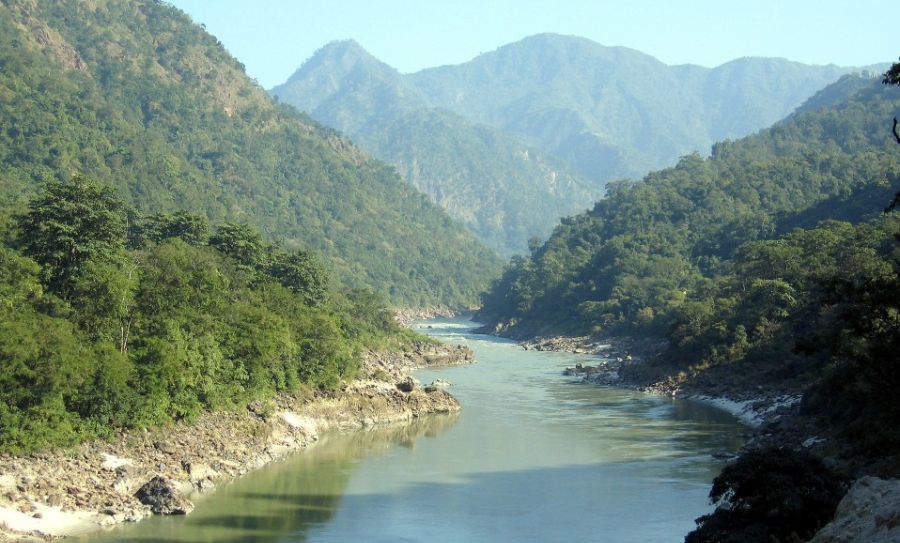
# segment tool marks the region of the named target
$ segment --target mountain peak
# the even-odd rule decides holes
[[[358,68],[362,68],[368,71],[392,76],[398,73],[395,69],[377,59],[357,42],[351,39],[329,42],[318,50],[298,68],[295,72],[286,82],[290,82],[307,79],[310,73],[321,70],[329,71],[337,78]]]

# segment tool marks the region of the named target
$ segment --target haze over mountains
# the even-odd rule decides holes
[[[673,164],[679,156],[695,152],[706,154],[714,141],[747,135],[785,117],[811,95],[856,68],[805,65],[781,59],[742,58],[712,69],[691,65],[669,66],[640,52],[622,47],[606,47],[583,38],[542,33],[513,43],[459,65],[438,67],[404,75],[373,57],[354,41],[333,42],[322,48],[271,94],[345,133],[366,150],[398,167],[400,173],[501,253],[522,252],[529,236],[546,236],[558,218],[588,208],[611,179],[642,176],[651,170]]]

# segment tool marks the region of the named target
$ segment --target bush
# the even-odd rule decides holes
[[[806,541],[831,519],[844,491],[843,481],[833,473],[817,458],[807,453],[800,453],[778,448],[767,448],[745,453],[735,462],[727,466],[714,481],[709,497],[718,506],[713,513],[697,519],[698,527],[685,538],[685,543],[769,543]]]

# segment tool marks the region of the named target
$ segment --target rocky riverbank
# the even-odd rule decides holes
[[[782,379],[776,384],[757,375],[734,375],[733,368],[728,375],[721,375],[714,370],[700,376],[679,375],[647,380],[647,372],[640,370],[640,362],[656,355],[665,346],[662,342],[629,338],[586,337],[545,337],[530,339],[519,343],[526,349],[580,353],[599,356],[592,364],[581,363],[564,370],[564,374],[592,384],[630,388],[706,403],[731,413],[754,430],[748,437],[743,450],[772,447],[811,452],[822,458],[832,469],[852,479],[867,471],[865,467],[837,459],[826,436],[827,432],[816,418],[802,412],[801,405],[804,387],[809,383]],[[838,507],[833,522],[824,527],[812,540],[816,543],[900,541],[900,481],[861,476],[852,486]]]
[[[529,339],[519,342],[525,350],[566,352],[598,356],[594,364],[579,364],[564,371],[565,375],[579,378],[584,382],[607,386],[615,386],[640,390],[645,392],[698,401],[712,405],[731,413],[744,423],[756,428],[777,420],[791,411],[792,407],[797,406],[802,398],[802,386],[798,383],[782,383],[777,386],[756,384],[752,377],[740,378],[730,375],[728,379],[721,379],[712,372],[708,375],[690,378],[686,375],[651,377],[641,370],[643,362],[660,354],[666,347],[666,340],[653,338],[578,336],[580,337],[550,336]]]
[[[189,499],[194,492],[207,492],[221,484],[303,448],[317,440],[320,433],[331,429],[354,429],[412,420],[426,414],[459,411],[459,403],[438,383],[422,386],[406,373],[416,367],[473,362],[472,352],[464,347],[423,344],[410,353],[368,353],[361,377],[335,393],[302,392],[248,405],[245,409],[204,414],[194,423],[163,428],[121,432],[113,439],[85,443],[71,450],[44,452],[25,457],[0,456],[0,541],[36,541],[71,535],[126,521],[136,521],[155,513],[188,513],[192,507]]]
[[[404,308],[396,309],[394,313],[395,322],[403,326],[408,326],[416,321],[421,320],[440,318],[452,318],[467,314],[471,314],[473,310],[469,308],[455,308],[441,305],[422,308]]]

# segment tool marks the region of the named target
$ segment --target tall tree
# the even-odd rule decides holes
[[[101,185],[77,173],[67,182],[50,181],[46,184],[40,197],[30,202],[27,212],[17,218],[20,245],[23,253],[32,258],[42,266],[42,281],[48,290],[67,300],[73,295],[76,280],[89,262],[113,262],[123,255],[126,238],[126,215],[124,202],[117,197],[112,188]]]

